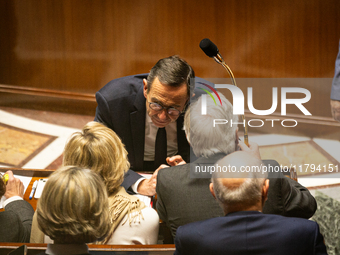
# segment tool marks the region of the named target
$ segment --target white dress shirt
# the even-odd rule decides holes
[[[154,125],[149,115],[146,112],[145,131],[145,140],[144,157],[144,161],[154,161],[155,153],[155,142],[158,129],[158,127]],[[172,122],[165,127],[167,136],[167,156],[170,157],[176,155],[178,151],[177,138],[177,122],[175,121],[176,122]]]
[[[144,157],[144,161],[154,161],[155,155],[155,142],[158,129],[158,127],[154,125],[150,117],[146,111],[145,130],[145,138]],[[177,122],[175,121],[176,122],[172,122],[165,127],[167,136],[167,156],[170,157],[176,155],[178,151],[177,136]],[[137,191],[138,186],[141,181],[145,179],[144,177],[138,180],[132,186],[131,184],[131,188],[135,193],[139,193]]]

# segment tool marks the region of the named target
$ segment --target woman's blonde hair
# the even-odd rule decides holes
[[[125,173],[127,172],[130,166],[127,156],[127,152],[119,137],[117,136],[115,132],[100,123],[94,122],[90,122],[84,126],[81,132],[74,133],[68,142],[64,150],[64,154],[63,165],[74,165],[89,168],[101,175],[104,180],[109,195],[117,191],[118,188],[123,181]]]
[[[37,206],[37,219],[40,229],[53,240],[57,240],[62,243],[89,243],[103,238],[107,235],[109,228],[108,196],[103,181],[99,175],[88,169],[72,166],[66,166],[57,170],[49,177]]]

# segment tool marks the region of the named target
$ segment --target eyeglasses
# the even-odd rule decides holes
[[[153,110],[158,111],[163,111],[161,110],[165,109],[167,110],[167,114],[170,116],[176,117],[180,115],[182,112],[175,108],[171,107],[164,107],[157,103],[153,102],[147,102],[149,103],[149,107]]]

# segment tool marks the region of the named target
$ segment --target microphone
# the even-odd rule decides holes
[[[207,56],[212,57],[216,56],[219,52],[218,48],[217,47],[210,39],[206,38],[202,40],[201,41],[199,45],[200,47],[204,52]]]
[[[213,57],[214,59],[217,63],[221,64],[225,63],[225,62],[223,58],[219,52],[219,51],[217,47],[210,39],[206,38],[202,40],[201,41],[199,45],[200,47],[208,57]]]
[[[231,78],[232,82],[233,85],[237,87],[235,79],[233,74],[231,70],[227,64],[226,64],[217,47],[210,39],[206,38],[202,40],[201,41],[199,45],[200,47],[208,57],[212,57],[215,61],[223,66],[228,72]],[[247,146],[249,146],[248,139],[248,126],[245,124],[244,126],[244,141]],[[242,119],[245,123],[245,116],[243,115],[242,114]]]

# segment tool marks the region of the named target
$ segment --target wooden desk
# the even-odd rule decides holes
[[[46,178],[55,171],[53,170],[30,169],[8,168],[0,168],[0,172],[4,173],[10,169],[14,174],[19,175],[33,177],[28,186],[24,195],[24,200],[28,202],[32,205],[33,209],[36,210],[38,199],[32,198],[30,201],[29,197],[34,181],[38,180],[41,178]],[[166,245],[127,245],[122,246],[102,245],[101,246],[95,245],[90,245],[91,249],[106,251],[112,251],[118,249],[121,251],[129,251],[130,253],[130,248],[133,254],[138,254],[135,249],[143,248],[144,249],[146,248],[153,252],[145,254],[160,254],[158,253],[153,253],[155,250],[153,249],[161,249],[161,254],[173,254],[174,250],[174,245]],[[159,239],[163,241],[163,243],[173,243],[171,233],[169,229],[165,223],[160,222]],[[34,254],[39,253],[33,251],[41,251],[41,247],[46,248],[46,244],[28,244],[28,250],[33,249],[32,253],[29,252],[28,254]],[[0,255],[2,254],[1,250],[6,247],[4,245],[10,247],[8,252],[3,254],[6,254],[12,250],[18,247],[23,244],[4,243],[0,243]],[[165,253],[164,247],[171,247],[171,252]],[[123,248],[118,248],[116,247],[125,247]],[[139,250],[140,252],[143,250]]]
[[[175,249],[175,245],[88,245],[91,254],[96,255],[116,254],[129,255],[129,254],[134,255],[140,254],[159,255],[157,254],[164,255],[169,255],[174,253]],[[25,243],[28,249],[27,255],[34,255],[46,250],[47,244],[37,244]],[[0,243],[0,255],[4,255],[24,244],[22,243]]]
[[[25,176],[32,177],[32,179],[29,185],[26,190],[25,194],[24,195],[24,200],[28,202],[32,205],[33,209],[36,210],[36,208],[38,200],[34,198],[33,197],[30,201],[29,196],[31,192],[34,181],[38,180],[41,178],[46,178],[55,171],[53,170],[31,169],[8,168],[7,168],[0,168],[0,172],[4,173],[9,170],[10,170],[14,173],[13,174]]]

